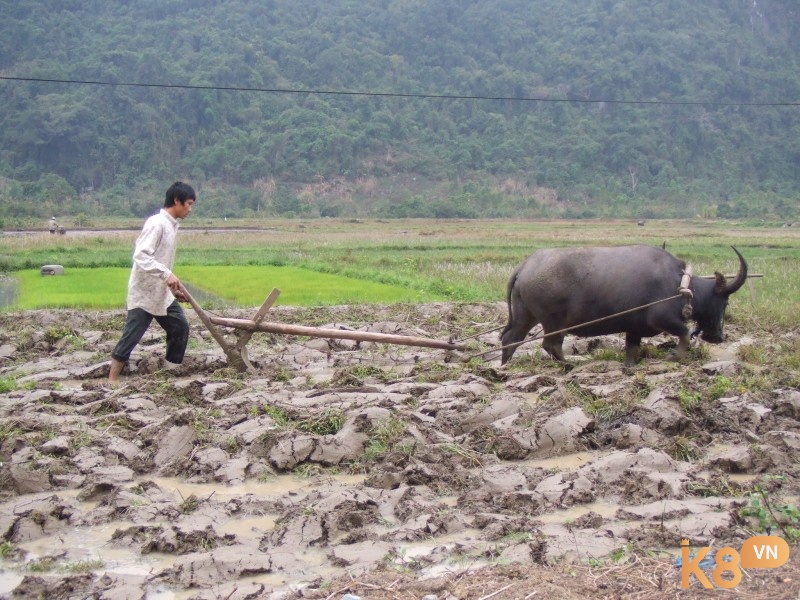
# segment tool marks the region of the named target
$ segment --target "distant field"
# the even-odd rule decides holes
[[[246,307],[260,305],[274,286],[282,292],[276,304],[307,306],[346,304],[429,302],[445,299],[440,295],[329,274],[319,273],[294,267],[250,266],[186,266],[181,269],[180,275],[201,304],[211,307],[234,306]],[[64,276],[41,276],[38,270],[18,271],[14,275],[20,282],[20,295],[14,308],[24,310],[42,308],[121,308],[125,306],[126,291],[129,268],[67,268]]]
[[[360,302],[493,301],[504,299],[506,282],[514,267],[536,248],[569,245],[613,245],[639,243],[660,246],[665,242],[669,251],[693,264],[695,274],[735,273],[738,263],[730,245],[735,245],[749,261],[751,272],[765,276],[752,281],[752,296],[747,286],[731,300],[731,316],[758,326],[800,327],[800,228],[701,220],[683,221],[649,221],[642,227],[631,221],[453,221],[419,220],[392,221],[296,220],[227,222],[228,229],[213,229],[214,223],[188,220],[182,226],[175,272],[196,286],[239,305],[259,305],[272,287],[281,288],[280,303],[305,305]],[[62,264],[73,274],[79,267],[97,271],[98,279],[90,294],[93,300],[106,293],[104,287],[117,288],[114,306],[121,306],[137,228],[128,230],[71,232],[64,236],[34,233],[23,235],[0,235],[0,272],[13,273],[34,269],[34,280],[42,264]],[[103,268],[118,267],[121,273],[115,281],[100,279]],[[22,297],[29,297],[30,278],[22,282]],[[304,287],[317,279],[321,290],[308,292]],[[32,293],[46,302],[49,291],[41,289]],[[334,281],[325,279],[332,274],[346,279]],[[376,285],[391,286],[378,292]]]

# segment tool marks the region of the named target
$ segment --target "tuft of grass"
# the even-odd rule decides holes
[[[698,407],[702,400],[702,396],[698,393],[682,387],[680,387],[677,393],[679,404],[686,415],[690,414]]]
[[[284,410],[279,408],[267,405],[260,407],[263,413],[271,417],[279,428],[286,428],[290,426],[291,420]]]
[[[296,427],[300,430],[319,435],[332,435],[338,433],[344,425],[344,414],[340,409],[334,408],[327,408],[318,415],[301,420],[296,423]]]
[[[749,345],[744,345],[740,346],[737,352],[737,356],[740,361],[755,364],[765,364],[767,361],[767,354],[764,348],[758,345],[751,344]]]
[[[0,558],[4,559],[11,555],[14,550],[14,546],[12,542],[8,541],[3,541],[5,542],[0,543]]]
[[[401,419],[394,414],[387,419],[374,426],[371,431],[368,445],[365,451],[365,461],[373,461],[391,451],[404,434],[406,427]]]
[[[104,560],[98,559],[90,560],[89,559],[65,564],[64,570],[71,573],[88,573],[102,569],[105,567]]]
[[[10,377],[0,377],[0,393],[5,393],[14,391],[18,389],[17,379]]]
[[[712,381],[712,383],[708,390],[708,394],[711,400],[716,400],[725,396],[730,390],[734,388],[734,382],[726,376],[718,375]]]
[[[699,458],[701,453],[695,444],[689,439],[683,436],[678,436],[673,439],[671,443],[666,449],[667,454],[676,460],[687,462],[695,461]]]
[[[605,348],[597,348],[592,354],[592,358],[599,361],[620,362],[625,362],[625,352],[619,349],[611,348]]]
[[[332,435],[338,433],[344,425],[344,414],[342,410],[337,408],[327,408],[320,413],[309,417],[301,418],[290,416],[285,410],[272,406],[267,405],[251,409],[250,414],[255,417],[262,412],[270,416],[280,429],[294,429],[318,435]]]

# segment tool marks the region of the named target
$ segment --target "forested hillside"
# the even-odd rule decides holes
[[[152,210],[171,181],[182,177],[202,191],[196,213],[210,217],[274,215],[493,217],[623,217],[695,216],[797,218],[800,193],[800,4],[787,0],[307,0],[0,0],[0,219],[61,214],[141,216]]]

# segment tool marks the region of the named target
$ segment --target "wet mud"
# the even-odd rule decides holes
[[[496,345],[505,314],[504,304],[274,309],[269,318],[281,322],[445,339],[470,338],[465,352],[255,333],[247,348],[255,370],[243,375],[228,368],[223,353],[193,314],[189,352],[181,368],[165,370],[163,334],[155,324],[141,342],[117,388],[107,385],[108,359],[125,317],[119,312],[40,311],[0,314],[0,552],[1,598],[194,599],[393,597],[442,598],[523,598],[536,591],[556,597],[586,597],[587,574],[612,597],[661,597],[683,593],[675,564],[682,538],[696,546],[738,546],[765,525],[745,509],[770,502],[780,521],[782,506],[796,506],[800,488],[800,397],[798,373],[747,362],[739,348],[767,347],[795,339],[796,331],[753,336],[731,326],[727,344],[695,349],[683,364],[663,359],[673,339],[650,339],[640,365],[624,368],[621,337],[566,341],[567,366],[545,358],[536,342],[522,347],[504,369],[494,356],[474,356]],[[742,584],[777,597],[797,597],[799,577],[775,572],[769,582],[755,575]],[[611,573],[635,564],[651,574],[626,591]],[[249,318],[247,310],[225,315]]]

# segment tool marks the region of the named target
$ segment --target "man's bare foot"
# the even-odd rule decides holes
[[[110,364],[109,374],[108,378],[108,382],[112,385],[120,385],[119,377],[125,364],[124,362],[112,358]]]

